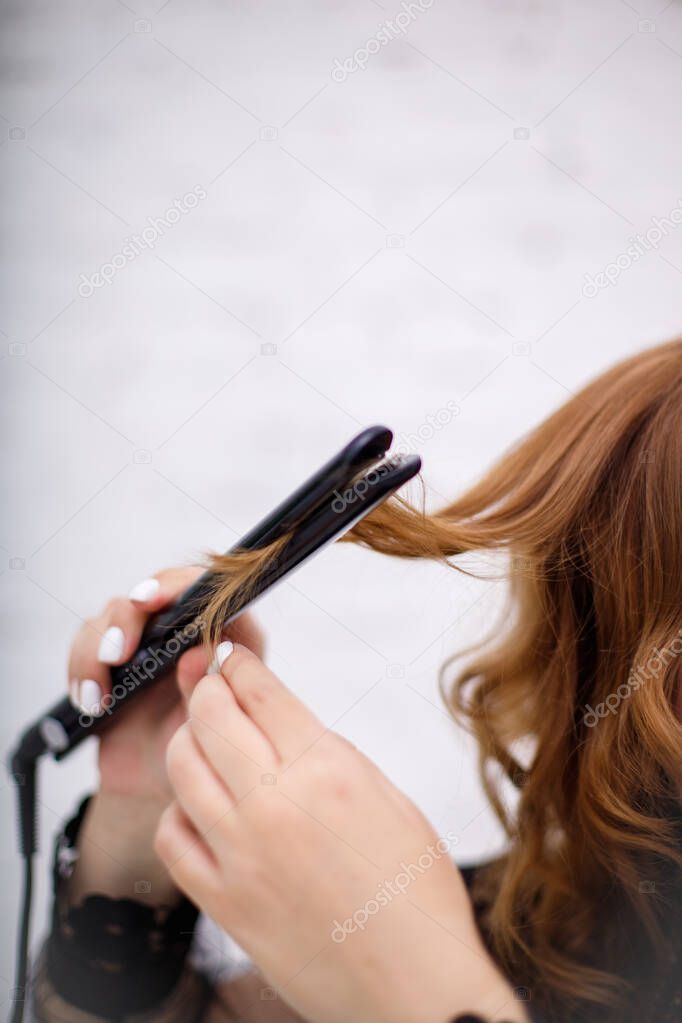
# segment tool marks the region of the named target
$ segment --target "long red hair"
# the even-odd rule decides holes
[[[449,560],[457,568],[457,556],[474,551],[502,551],[508,555],[511,611],[507,633],[485,647],[448,688],[448,703],[478,738],[482,776],[488,796],[510,839],[507,855],[481,874],[479,893],[485,902],[484,928],[492,950],[511,978],[565,1004],[617,1006],[626,989],[627,947],[635,928],[645,954],[654,955],[660,936],[655,887],[667,870],[682,867],[678,822],[682,784],[682,726],[679,720],[682,656],[682,340],[647,350],[615,366],[581,391],[526,437],[464,495],[433,515],[392,499],[343,538],[392,556]],[[215,634],[233,597],[278,549],[212,561],[220,580],[207,617]],[[531,741],[531,763],[519,765],[512,752],[518,740]],[[518,802],[510,811],[502,795],[505,776],[519,788]]]

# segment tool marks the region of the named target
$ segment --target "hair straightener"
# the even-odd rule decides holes
[[[12,1023],[20,1023],[23,1017],[27,976],[33,856],[37,850],[36,821],[36,762],[47,752],[60,761],[88,737],[105,729],[128,701],[170,672],[184,652],[202,639],[201,615],[214,588],[215,576],[208,570],[171,607],[151,619],[143,633],[137,651],[127,663],[111,668],[112,693],[117,697],[105,716],[91,718],[65,697],[40,716],[23,733],[10,758],[10,768],[17,787],[20,833],[20,850],[25,863],[24,898],[21,919]],[[281,539],[283,544],[245,593],[236,599],[223,625],[237,618],[258,598],[328,544],[337,539],[419,472],[422,460],[416,455],[386,455],[394,435],[384,426],[374,426],[363,431],[245,535],[229,552],[254,551]]]

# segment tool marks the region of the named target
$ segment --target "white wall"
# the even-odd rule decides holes
[[[458,492],[511,441],[613,360],[678,332],[682,310],[682,229],[666,228],[668,237],[593,298],[583,294],[584,279],[627,251],[628,239],[680,206],[682,150],[678,113],[682,84],[682,8],[678,0],[617,0],[434,2],[342,83],[330,74],[403,8],[389,0],[255,0],[251,2],[111,0],[12,0],[3,5],[4,76],[0,160],[4,249],[0,349],[3,389],[2,637],[3,743],[64,688],[65,655],[80,618],[155,569],[228,544],[362,425],[384,421],[400,434],[411,434],[451,401],[461,414],[420,446],[433,502]],[[421,805],[439,829],[457,831],[461,861],[495,849],[500,838],[477,786],[472,748],[443,715],[436,687],[437,664],[490,625],[500,591],[431,566],[395,564],[354,548],[330,550],[260,606],[275,669],[320,715],[358,743]],[[90,298],[79,295],[79,284],[196,185],[207,197]],[[91,749],[43,773],[43,879],[54,825],[92,781]],[[5,940],[12,943],[18,869],[10,827],[3,850]],[[45,880],[36,911],[37,930],[44,923]],[[0,969],[7,994],[10,948]],[[3,811],[11,821],[10,790],[5,786]]]

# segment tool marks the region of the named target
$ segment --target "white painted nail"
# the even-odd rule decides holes
[[[99,646],[98,655],[99,662],[110,664],[114,664],[119,661],[123,653],[125,642],[124,634],[122,629],[116,626],[108,627],[102,638]]]
[[[101,712],[102,691],[99,685],[96,681],[90,679],[86,679],[80,682],[79,693],[79,703],[80,707],[84,712],[93,716],[98,716]]]
[[[234,647],[232,642],[228,641],[223,641],[216,649],[215,657],[219,667],[222,668],[225,661],[233,651]]]
[[[69,689],[69,697],[73,705],[77,707],[79,706],[79,682],[77,678],[72,678],[69,682],[68,691]]]
[[[157,579],[151,578],[143,580],[135,585],[130,591],[128,595],[131,600],[143,603],[148,601],[157,595],[160,588],[160,583]]]

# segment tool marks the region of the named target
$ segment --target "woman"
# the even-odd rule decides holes
[[[510,628],[454,681],[450,703],[478,738],[484,785],[510,839],[502,859],[461,874],[422,815],[364,756],[324,726],[262,665],[260,639],[251,622],[219,646],[209,674],[204,650],[189,651],[177,667],[180,702],[169,684],[129,708],[100,744],[100,789],[60,844],[53,928],[38,976],[36,1005],[40,1020],[291,1020],[441,1023],[470,1014],[495,1021],[680,1021],[682,727],[682,340],[631,357],[606,373],[552,415],[464,496],[433,516],[392,501],[356,527],[347,539],[395,556],[446,559],[471,551],[501,550],[509,555]],[[72,695],[91,711],[107,691],[109,663],[121,663],[132,654],[147,616],[171,601],[194,577],[190,570],[175,570],[146,581],[84,628],[71,653]],[[209,914],[244,947],[260,970],[213,990],[185,961],[197,907]],[[209,633],[215,638],[235,588],[247,583],[257,564],[216,557],[214,566],[224,580],[209,610]],[[500,791],[510,779],[520,792],[512,813]]]

